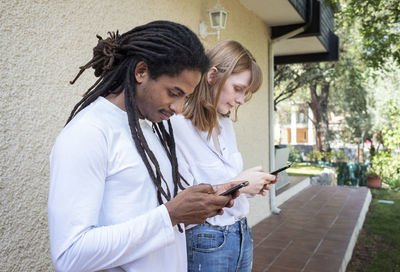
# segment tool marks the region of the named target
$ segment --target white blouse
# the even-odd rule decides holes
[[[57,271],[187,271],[185,235],[172,226],[168,211],[164,205],[158,205],[156,189],[136,148],[132,138],[126,113],[104,98],[100,97],[94,102],[79,113],[61,132],[54,145],[50,159],[50,187],[48,203],[48,215],[52,260]],[[173,187],[170,162],[156,135],[145,121],[141,121],[141,126],[149,146],[157,158],[164,176],[172,193]]]
[[[243,163],[241,154],[238,150],[234,131],[231,118],[219,117],[220,133],[217,138],[221,149],[221,154],[216,150],[212,138],[207,139],[208,133],[200,131],[192,125],[192,122],[181,115],[171,117],[172,125],[174,132],[180,171],[187,181],[194,185],[202,183],[208,183],[212,185],[223,184],[243,171]],[[233,208],[224,208],[224,214],[207,219],[210,224],[220,226],[231,225],[237,220],[248,214],[249,210],[249,206],[247,196],[242,193],[235,201]]]

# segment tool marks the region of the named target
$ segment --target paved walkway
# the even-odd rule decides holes
[[[298,271],[313,271],[317,272],[340,271],[345,271],[346,266],[350,259],[357,237],[365,218],[371,199],[371,194],[367,188],[343,187],[337,187],[314,185],[308,187],[281,205],[281,213],[277,215],[272,215],[259,223],[252,228],[253,233],[254,245],[253,272],[262,271],[277,271],[281,272]]]

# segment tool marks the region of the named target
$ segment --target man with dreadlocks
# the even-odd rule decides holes
[[[65,127],[57,138],[50,157],[50,186],[48,204],[48,215],[52,260],[57,271],[183,271],[187,270],[185,237],[180,224],[202,224],[207,218],[223,213],[222,208],[233,205],[232,196],[219,196],[220,192],[236,184],[232,183],[216,187],[204,184],[184,189],[178,169],[172,128],[169,122],[164,126],[161,120],[167,120],[174,114],[180,112],[185,97],[192,93],[209,64],[202,45],[194,33],[182,25],[165,21],[156,21],[135,28],[125,34],[111,33],[109,38],[103,39],[98,35],[99,42],[93,51],[93,57],[80,71],[71,84],[88,68],[93,68],[98,79],[74,108]]]

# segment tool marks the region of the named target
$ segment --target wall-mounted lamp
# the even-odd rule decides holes
[[[222,7],[219,1],[220,0],[217,0],[217,2],[215,6],[211,9],[207,11],[209,14],[210,21],[211,27],[212,29],[216,29],[216,32],[208,32],[207,28],[207,24],[205,22],[201,21],[199,27],[199,33],[201,38],[205,38],[209,35],[217,35],[217,38],[219,41],[220,37],[220,31],[221,29],[225,29],[228,13],[229,12]]]

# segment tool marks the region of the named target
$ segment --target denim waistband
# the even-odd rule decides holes
[[[202,225],[206,225],[213,228],[218,229],[222,231],[235,232],[239,232],[243,230],[248,230],[246,229],[250,228],[247,223],[247,219],[248,218],[244,217],[235,222],[234,224],[225,226],[220,226],[212,225],[207,222],[206,222]]]

